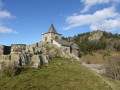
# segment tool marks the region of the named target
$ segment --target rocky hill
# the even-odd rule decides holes
[[[80,49],[81,57],[82,59],[81,60],[85,61],[87,63],[103,63],[110,58],[114,56],[118,56],[119,55],[120,47],[120,35],[118,34],[114,34],[107,32],[99,30],[96,31],[90,32],[89,32],[81,34],[76,35],[73,37],[64,38],[64,39],[69,41],[73,41],[77,43]]]

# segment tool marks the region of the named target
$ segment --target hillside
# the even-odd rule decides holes
[[[89,32],[81,34],[79,34],[73,37],[63,38],[68,41],[73,41],[77,43],[80,49],[81,59],[82,60],[87,63],[104,63],[110,59],[111,57],[115,56],[119,56],[120,48],[120,35],[118,34],[113,34],[108,32],[97,30],[98,31]]]
[[[19,75],[18,76],[9,78],[4,76],[0,76],[0,90],[120,90],[120,82],[115,81],[111,80],[108,79],[95,73],[84,67],[79,64],[80,63],[72,59],[68,59],[57,57],[52,60],[50,64],[46,65],[39,69],[27,69],[25,70]]]

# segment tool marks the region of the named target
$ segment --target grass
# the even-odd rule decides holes
[[[0,76],[0,90],[120,90],[119,82],[111,80],[109,80],[99,75],[97,75],[86,68],[80,65],[79,62],[76,61],[71,59],[67,59],[59,57],[53,59],[48,65],[44,65],[42,68],[38,69],[29,69],[25,71],[24,71],[19,75],[15,77],[8,77]],[[107,84],[108,82],[113,85],[111,85],[111,86]],[[111,89],[112,88],[114,89]]]

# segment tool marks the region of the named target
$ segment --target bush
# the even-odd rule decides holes
[[[114,47],[116,50],[120,52],[120,44],[115,44]]]
[[[120,80],[120,56],[116,56],[118,57],[113,57],[107,62],[105,67],[106,71],[105,75],[110,78],[117,80]]]
[[[80,50],[81,51],[85,54],[88,54],[90,52],[102,49],[105,49],[106,47],[106,42],[102,41],[88,41],[82,40],[81,42],[77,42],[78,46],[79,46]]]

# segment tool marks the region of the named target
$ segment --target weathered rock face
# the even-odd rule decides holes
[[[10,60],[10,55],[0,55],[0,62],[7,60]]]
[[[25,52],[26,46],[25,44],[13,44],[11,47],[11,54],[21,54],[21,53]]]
[[[26,53],[37,54],[41,54],[42,53],[42,49],[41,45],[38,44],[40,43],[34,43],[36,44],[28,45],[26,47]]]
[[[103,31],[98,31],[100,30],[93,32],[90,34],[93,35],[89,37],[88,40],[92,41],[96,40],[94,41],[99,41],[103,35]]]
[[[24,65],[28,64],[29,63],[31,59],[30,56],[29,56],[25,53],[20,55],[20,59],[19,64]]]
[[[16,54],[11,54],[11,60],[15,62],[19,63],[20,59],[20,55]]]
[[[14,66],[23,66],[28,64],[32,67],[36,67],[37,68],[43,65],[44,64],[48,64],[52,58],[56,57],[57,56],[65,56],[66,54],[62,49],[57,47],[57,46],[50,43],[46,43],[40,42],[41,43],[36,43],[31,45],[27,45],[27,46],[23,44],[13,44],[11,47],[11,53],[8,55],[3,55],[4,53],[4,48],[6,47],[1,45],[0,48],[0,54],[1,52],[0,58],[0,62],[6,63],[5,66],[13,65]],[[2,63],[1,65],[0,67],[2,67]]]
[[[42,65],[41,62],[42,64],[41,57],[40,55],[33,55],[31,59],[32,65],[33,63],[32,67],[36,67],[37,68],[41,66]]]
[[[43,55],[41,55],[41,62],[46,63],[44,64],[48,64],[50,59],[49,60],[49,56]]]
[[[4,46],[2,45],[0,45],[0,55],[3,55],[4,51]]]
[[[32,67],[36,67],[37,68],[43,65],[44,64],[48,64],[50,60],[49,56],[43,55],[44,54],[40,54],[38,55],[34,55],[31,57]]]

